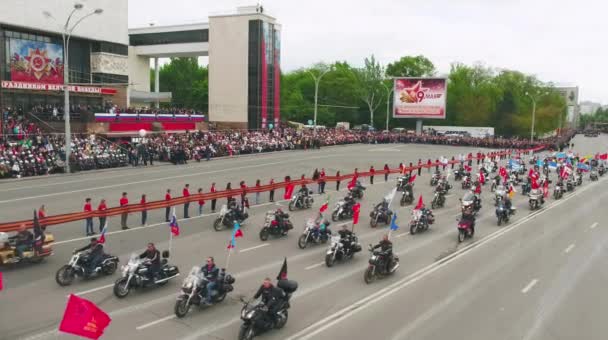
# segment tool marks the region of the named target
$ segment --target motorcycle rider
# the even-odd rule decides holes
[[[392,243],[389,239],[388,234],[385,234],[380,242],[371,249],[375,250],[379,248],[382,251],[383,255],[387,257],[386,262],[386,271],[389,272],[393,265],[393,260]]]
[[[289,214],[284,212],[281,208],[278,208],[275,212],[274,214],[275,220],[277,223],[278,227],[282,229],[283,235],[286,235],[289,229],[288,230],[288,225],[287,223],[289,219]]]
[[[21,225],[18,232],[15,236],[9,237],[9,240],[15,240],[15,250],[16,254],[19,258],[23,258],[23,252],[33,246],[34,236],[30,231],[26,229],[25,225]]]
[[[149,280],[154,280],[160,270],[160,253],[155,247],[154,243],[148,243],[147,248],[143,253],[139,255],[139,259],[145,259],[149,260],[148,267],[147,275]]]
[[[268,309],[268,315],[273,323],[276,319],[276,314],[279,310],[282,305],[283,299],[286,293],[281,289],[274,286],[270,278],[266,277],[263,282],[254,296],[254,299],[257,299],[261,297],[262,301]]]
[[[318,217],[314,220],[315,226],[315,231],[321,235],[325,234],[330,235],[332,234],[330,229],[328,228],[329,222],[330,221],[325,220],[322,213],[319,213]]]
[[[389,203],[386,198],[382,198],[384,199],[379,203],[376,205],[374,209],[378,211],[378,214],[382,214],[386,216],[389,212]]]
[[[218,282],[217,282],[219,274],[219,268],[217,268],[214,262],[214,257],[208,257],[206,261],[206,265],[201,267],[201,272],[208,281],[206,286],[207,292],[206,299],[204,303],[207,305],[212,305],[212,292],[217,289]]]
[[[102,260],[104,255],[103,244],[98,242],[97,238],[92,237],[89,244],[81,248],[74,251],[74,254],[79,252],[88,251],[88,257],[85,263],[85,268],[86,272],[90,274],[93,273]]]
[[[309,195],[309,191],[305,184],[302,184],[302,186],[298,191],[299,196],[300,194],[301,203],[304,204]]]
[[[343,225],[341,230],[337,231],[340,237],[340,241],[343,245],[346,251],[350,252],[353,241],[353,238],[354,234],[350,229],[349,231],[347,224]]]
[[[344,198],[345,205],[344,209],[348,211],[353,209],[354,203],[355,205],[355,200],[351,191],[350,193],[350,190]]]

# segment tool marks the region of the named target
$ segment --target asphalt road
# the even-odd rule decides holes
[[[497,227],[488,186],[483,193],[484,204],[474,238],[457,245],[455,224],[463,191],[457,186],[452,190],[446,208],[436,209],[437,222],[426,233],[411,235],[403,228],[392,234],[396,252],[401,257],[401,266],[394,276],[367,285],[362,281],[369,254],[364,250],[351,261],[327,269],[323,263],[325,245],[299,250],[296,241],[307,218],[314,214],[325,198],[316,197],[313,210],[291,213],[295,228],[286,238],[260,242],[258,235],[265,211],[279,206],[263,199],[260,205],[253,208],[230,260],[229,270],[237,279],[235,291],[221,304],[205,310],[193,310],[186,318],[177,320],[173,314],[173,304],[183,276],[160,288],[136,292],[121,301],[113,296],[111,286],[119,274],[60,288],[54,281],[55,271],[68,260],[72,250],[85,244],[82,223],[76,223],[50,228],[56,237],[55,254],[42,264],[9,269],[4,272],[5,288],[0,294],[0,339],[67,339],[71,337],[55,332],[69,293],[75,293],[96,303],[114,318],[104,338],[113,339],[235,339],[238,332],[240,304],[238,297],[252,295],[265,276],[275,277],[285,255],[289,262],[289,277],[301,283],[290,310],[290,320],[284,329],[265,334],[262,339],[356,339],[360,338],[397,339],[550,339],[559,338],[600,339],[607,329],[600,318],[606,301],[599,289],[605,281],[605,271],[599,266],[604,250],[606,211],[601,210],[608,176],[597,182],[588,182],[559,201],[549,200],[541,210],[530,213],[525,196],[518,194],[513,202],[519,211],[507,226]],[[393,144],[389,145],[360,145],[329,148],[318,151],[280,153],[220,160],[178,167],[160,166],[149,169],[126,169],[14,182],[0,182],[0,210],[3,221],[29,217],[33,208],[45,203],[50,214],[81,209],[84,196],[93,198],[95,206],[101,196],[116,204],[121,191],[128,191],[132,202],[145,192],[150,200],[161,199],[167,187],[179,194],[184,183],[207,190],[212,181],[223,187],[228,180],[235,186],[242,179],[252,183],[259,178],[266,182],[273,175],[277,181],[285,175],[310,174],[315,167],[325,167],[328,174],[351,172],[356,167],[366,171],[371,163],[380,170],[385,162],[395,167],[400,161],[416,163],[418,158],[435,158],[478,150],[467,148]],[[219,265],[225,265],[229,231],[216,232],[210,227],[215,216],[207,215],[180,221],[181,235],[173,240],[172,262],[185,274],[209,255],[215,256]],[[165,211],[149,212],[149,226],[119,232],[117,219],[111,219],[106,251],[119,256],[124,264],[132,251],[141,251],[148,241],[156,242],[161,250],[168,246],[169,229],[163,221]],[[374,185],[369,185],[362,203],[361,223],[356,230],[363,245],[376,242],[387,231],[386,227],[371,229],[368,224],[370,208],[394,187],[394,175],[386,184],[381,176],[376,176]],[[597,138],[575,138],[576,150],[582,153],[605,151],[608,147],[608,137],[604,135]],[[427,204],[432,197],[427,175],[424,170],[415,187],[416,195],[422,193]],[[408,224],[411,208],[394,205],[401,227]],[[332,204],[345,194],[332,192],[335,186],[328,184]],[[131,214],[129,226],[139,225],[139,214]]]

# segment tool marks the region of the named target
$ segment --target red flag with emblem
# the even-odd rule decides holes
[[[87,338],[92,339],[97,339],[103,335],[105,328],[111,323],[111,318],[102,310],[93,303],[87,300],[72,294],[69,297],[67,305],[61,322],[59,326],[59,331]]]

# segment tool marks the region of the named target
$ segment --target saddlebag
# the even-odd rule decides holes
[[[285,293],[290,294],[296,291],[298,287],[298,285],[297,281],[291,280],[278,280],[277,286],[282,289]]]
[[[168,266],[165,268],[165,272],[168,277],[174,276],[178,274],[179,272],[178,267],[176,266]]]

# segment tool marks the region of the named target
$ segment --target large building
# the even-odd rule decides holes
[[[209,56],[209,97],[208,120],[221,128],[265,128],[277,124],[280,119],[280,27],[275,18],[266,14],[261,6],[240,7],[233,13],[211,16],[208,22],[183,25],[156,26],[128,29],[128,1],[108,0],[87,0],[76,8],[77,0],[28,1],[16,0],[1,0],[0,5],[0,107],[21,107],[25,112],[35,106],[62,108],[63,104],[63,52],[62,27],[72,12],[71,24],[86,16],[73,31],[68,48],[69,65],[70,103],[75,107],[101,107],[109,103],[120,106],[151,106],[171,100],[171,93],[160,93],[159,76],[151,91],[150,86],[150,64],[158,75],[159,59],[184,56],[190,57]],[[94,130],[100,134],[106,128],[99,123]]]

